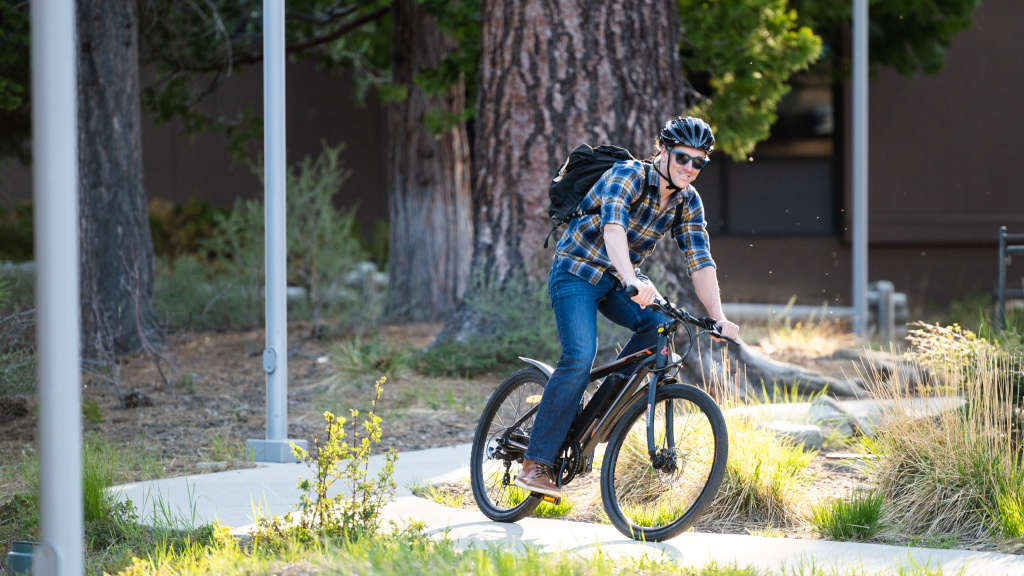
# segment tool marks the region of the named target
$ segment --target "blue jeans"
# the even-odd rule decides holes
[[[597,348],[597,310],[615,323],[633,330],[634,334],[619,354],[620,358],[655,344],[657,339],[657,325],[668,320],[665,314],[642,308],[625,295],[619,282],[609,272],[603,275],[597,285],[593,285],[556,263],[549,273],[548,289],[563,353],[545,388],[533,426],[526,458],[551,466],[558,454],[586,389]]]

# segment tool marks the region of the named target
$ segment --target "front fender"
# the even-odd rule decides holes
[[[517,357],[524,362],[533,366],[537,368],[549,379],[554,370],[551,366],[543,362],[529,358],[519,356],[521,357]]]

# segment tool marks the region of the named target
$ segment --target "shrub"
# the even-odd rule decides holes
[[[203,263],[196,256],[186,255],[171,261],[160,259],[156,260],[154,291],[155,308],[161,313],[161,322],[166,326],[177,329],[212,330],[237,329],[255,327],[262,323],[264,315],[262,279],[258,285],[252,283],[252,279],[246,272],[240,277],[235,270],[222,267],[214,267]]]
[[[1000,534],[1009,535],[1016,532],[1017,503],[1012,496],[1024,489],[1019,420],[1019,381],[1022,365],[1022,356],[956,326],[919,325],[910,336],[913,348],[907,355],[934,370],[944,384],[927,389],[925,393],[963,398],[965,406],[930,418],[918,418],[919,404],[904,397],[898,377],[868,382],[874,395],[892,401],[887,424],[880,429],[874,441],[863,443],[864,450],[876,456],[868,470],[871,480],[886,499],[886,520],[904,532],[932,537],[947,536],[969,542]]]
[[[33,216],[32,205],[30,201],[21,201],[10,205],[5,209],[0,207],[0,260],[27,261],[33,259]]]
[[[409,349],[385,339],[374,337],[365,338],[358,335],[341,343],[333,357],[334,363],[340,370],[348,373],[361,374],[376,372],[391,378],[399,377],[406,374],[413,362],[414,358],[413,352]]]
[[[34,274],[30,267],[8,266],[0,266],[0,397],[21,394],[29,394],[35,390],[36,384],[34,286]]]
[[[375,385],[376,395],[364,419],[360,423],[358,410],[350,410],[351,420],[350,432],[346,432],[346,419],[327,412],[323,414],[325,425],[323,443],[314,437],[312,454],[293,444],[292,451],[300,461],[305,462],[312,472],[312,478],[302,478],[297,486],[303,492],[298,509],[300,514],[296,525],[291,525],[291,516],[261,521],[253,543],[278,546],[294,537],[311,542],[321,537],[330,537],[353,540],[374,535],[381,525],[381,510],[395,490],[393,474],[397,451],[391,447],[385,454],[384,466],[375,479],[368,478],[369,457],[374,446],[380,443],[382,433],[381,420],[375,412],[385,379],[381,378]],[[347,487],[332,497],[328,494],[339,480]]]
[[[356,234],[354,224],[354,211],[338,211],[334,205],[335,197],[351,174],[341,163],[339,155],[344,146],[329,147],[325,145],[322,152],[315,160],[308,156],[288,170],[288,266],[290,276],[296,284],[304,289],[315,333],[320,334],[323,308],[331,301],[337,301],[337,294],[342,287],[344,274],[366,257]]]
[[[868,491],[860,491],[848,499],[831,501],[812,508],[811,518],[816,530],[822,535],[834,540],[847,541],[851,540],[862,541],[873,538],[880,531],[883,499],[882,495]]]
[[[184,255],[202,256],[201,251],[202,242],[214,233],[218,215],[224,215],[224,209],[214,207],[204,200],[194,196],[182,203],[176,204],[164,199],[154,198],[149,201],[148,209],[150,232],[156,256],[172,260]]]
[[[155,300],[168,325],[176,328],[223,329],[255,327],[263,321],[265,285],[264,268],[265,261],[264,208],[262,199],[237,199],[231,210],[200,212],[211,223],[182,243],[196,247],[195,255],[169,250],[168,257],[159,259],[156,268]],[[327,315],[355,314],[364,323],[377,310],[372,297],[376,289],[353,292],[345,285],[346,277],[365,256],[354,227],[354,210],[338,210],[333,204],[348,175],[339,159],[340,147],[326,147],[316,159],[308,157],[289,168],[286,213],[289,284],[303,288],[304,303],[290,308],[292,318],[312,318],[315,334],[320,334]]]

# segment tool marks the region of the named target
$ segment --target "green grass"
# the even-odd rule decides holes
[[[171,547],[180,545],[190,532],[179,523],[174,524],[158,520],[156,529],[138,526],[134,510],[130,505],[116,500],[105,491],[112,485],[134,479],[159,477],[164,469],[156,457],[148,450],[118,446],[107,443],[97,435],[87,434],[84,439],[82,454],[83,466],[82,477],[87,573],[94,574],[123,568],[136,550],[148,550],[158,543]],[[0,550],[6,550],[11,540],[18,539],[37,540],[39,535],[38,496],[38,459],[34,450],[25,450],[16,460],[1,469],[4,488],[12,494],[0,499]]]
[[[382,338],[357,336],[339,344],[332,358],[335,366],[338,370],[347,373],[383,375],[393,379],[409,373],[413,364],[414,352],[409,349]]]
[[[415,485],[410,487],[410,491],[416,496],[424,498],[445,506],[457,508],[465,507],[467,503],[462,493],[433,485],[427,484],[423,485]]]
[[[812,509],[811,520],[819,534],[828,538],[841,541],[863,541],[873,539],[882,527],[882,513],[883,499],[882,495],[868,491],[855,493],[851,498],[824,503]]]
[[[728,418],[729,442],[729,457],[723,482],[718,494],[707,513],[707,517],[716,521],[727,521],[740,517],[764,522],[770,525],[785,525],[797,522],[800,514],[800,495],[810,478],[807,469],[817,452],[805,452],[802,447],[779,438],[745,418]]]
[[[425,498],[442,505],[459,508],[475,506],[471,498],[468,499],[461,493],[432,485],[419,485],[411,487],[412,494]],[[541,518],[562,518],[569,514],[575,506],[575,502],[568,498],[563,497],[558,505],[542,501],[531,515]],[[516,486],[511,486],[509,494],[512,507],[525,499],[527,495],[525,491]],[[468,478],[464,481],[468,485]]]
[[[1007,538],[1018,539],[1024,537],[1024,497],[1019,490],[1009,490],[1003,489],[996,495],[995,512],[990,514],[994,517],[994,527],[996,532]]]
[[[224,529],[213,528],[206,537],[199,535],[170,544],[157,543],[151,551],[142,555],[120,574],[135,576],[166,574],[197,575],[288,574],[431,575],[472,574],[483,576],[553,576],[647,574],[678,574],[684,576],[870,576],[885,574],[908,576],[942,576],[941,570],[915,566],[879,572],[851,569],[836,570],[801,561],[778,572],[733,565],[710,564],[698,568],[681,564],[658,552],[632,559],[612,556],[597,550],[593,556],[583,557],[566,553],[546,554],[531,546],[517,554],[495,545],[461,548],[453,541],[432,539],[415,530],[352,541],[326,540],[302,541],[293,538],[269,545],[241,546],[226,534]]]

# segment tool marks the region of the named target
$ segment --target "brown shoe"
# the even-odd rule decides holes
[[[514,484],[531,492],[543,494],[557,498],[561,498],[561,492],[552,479],[551,468],[546,465],[528,459],[524,459],[522,469],[515,479]]]

